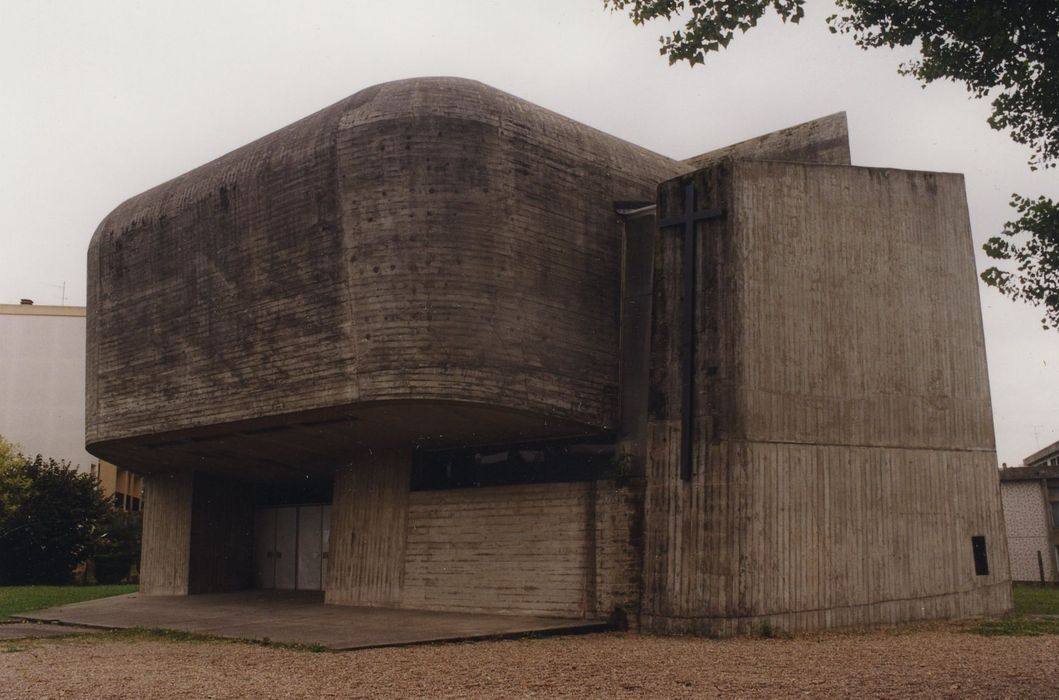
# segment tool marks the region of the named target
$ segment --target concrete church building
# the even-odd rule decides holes
[[[326,603],[615,619],[645,631],[730,635],[769,625],[795,630],[1004,613],[1011,597],[975,267],[963,179],[957,175],[850,166],[845,115],[837,115],[683,161],[668,159],[473,81],[432,77],[377,85],[128,201],[102,221],[89,248],[87,443],[97,457],[147,471],[141,591],[146,594],[191,594],[252,588],[323,589]]]

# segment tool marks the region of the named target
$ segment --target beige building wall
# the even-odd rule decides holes
[[[98,460],[85,451],[85,348],[86,326],[84,307],[0,304],[0,435],[15,443],[24,454],[68,461],[84,472]]]
[[[142,507],[144,486],[142,476],[121,468],[104,460],[100,460],[98,464],[93,466],[93,472],[96,476],[105,497],[111,500],[116,508],[129,511],[139,511]]]
[[[1000,484],[1008,542],[1012,579],[1016,581],[1040,581],[1041,563],[1043,563],[1045,580],[1059,581],[1054,550],[1049,538],[1047,507],[1040,481],[1007,481]]]

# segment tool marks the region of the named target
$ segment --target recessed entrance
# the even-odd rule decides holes
[[[323,504],[260,508],[255,511],[254,534],[255,539],[254,558],[255,586],[260,589],[295,590],[322,590],[327,577],[327,563],[330,534],[331,506]]]

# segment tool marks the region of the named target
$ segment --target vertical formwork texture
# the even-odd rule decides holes
[[[140,591],[147,595],[184,595],[188,593],[192,518],[193,474],[189,472],[177,474],[154,474],[144,478],[144,500],[142,542],[140,569]]]
[[[326,595],[326,602],[353,605],[394,605],[401,601],[412,454],[411,449],[372,450],[360,456],[353,463],[338,470],[335,476]]]
[[[1008,560],[1002,522],[978,293],[962,176],[822,165],[729,161],[660,187],[659,209],[663,217],[679,211],[681,187],[690,179],[696,183],[701,207],[724,208],[726,217],[700,225],[695,324],[695,447],[692,479],[679,478],[680,420],[681,247],[676,229],[661,230],[656,246],[643,615],[645,630],[717,634],[749,631],[764,623],[790,629],[879,624],[913,619],[999,613],[1011,608]],[[985,536],[990,573],[977,575],[972,552],[972,536]]]

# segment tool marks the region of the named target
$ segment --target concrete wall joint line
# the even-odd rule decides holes
[[[936,595],[918,596],[880,600],[871,602],[814,608],[786,610],[770,613],[765,612],[756,614],[733,614],[721,616],[703,616],[648,613],[651,617],[671,619],[701,620],[712,619],[721,621],[732,620],[766,618],[772,616],[781,616],[818,613],[822,613],[841,609],[854,610],[890,604],[934,600],[975,593],[982,591],[1010,586],[1008,581],[1000,581],[968,588],[963,588]]]
[[[985,453],[995,453],[995,448],[989,447],[973,447],[967,448],[943,446],[938,447],[914,445],[880,444],[804,441],[790,440],[777,440],[745,438],[729,440],[735,442],[781,445],[820,447],[837,447],[875,449],[889,449],[913,451],[952,452]]]

